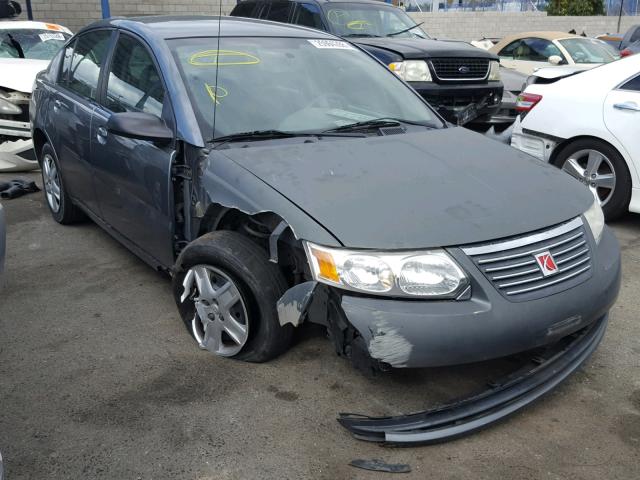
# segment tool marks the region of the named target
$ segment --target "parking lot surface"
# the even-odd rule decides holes
[[[304,327],[291,350],[274,362],[258,365],[217,358],[197,349],[181,322],[172,299],[169,278],[154,271],[91,222],[66,228],[52,221],[40,193],[3,203],[9,223],[5,288],[0,294],[0,443],[7,479],[254,479],[299,479],[386,478],[386,474],[356,470],[347,463],[357,458],[410,464],[413,471],[401,478],[465,478],[482,479],[513,478],[638,479],[640,463],[640,215],[629,215],[612,226],[622,246],[623,276],[621,295],[611,314],[608,332],[601,346],[580,371],[543,400],[506,421],[464,439],[436,446],[392,449],[354,440],[335,420],[337,413],[397,414],[421,410],[482,387],[484,381],[515,366],[512,360],[442,369],[391,372],[372,379],[364,377],[336,355],[320,330]],[[14,177],[0,174],[0,182]]]

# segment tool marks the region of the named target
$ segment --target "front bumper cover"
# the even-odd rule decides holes
[[[536,400],[554,388],[580,367],[597,347],[604,335],[607,324],[607,314],[595,323],[553,345],[532,353],[528,363],[517,371],[498,381],[491,383],[488,389],[475,395],[450,404],[414,414],[390,417],[371,417],[355,414],[341,413],[338,421],[358,439],[397,445],[431,444],[450,440],[474,432],[508,416]]]

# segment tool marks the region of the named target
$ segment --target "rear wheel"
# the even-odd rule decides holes
[[[291,325],[280,326],[276,307],[277,303],[288,287],[278,267],[269,261],[265,252],[249,239],[235,232],[219,231],[204,235],[187,246],[178,259],[173,282],[174,297],[183,321],[200,348],[205,349],[216,355],[254,362],[264,362],[284,352],[290,344],[293,329]]]
[[[41,151],[41,166],[45,196],[48,206],[55,221],[61,224],[71,224],[83,220],[85,217],[83,213],[71,200],[65,188],[62,178],[57,158],[50,144],[46,142]]]
[[[591,190],[594,195],[599,201],[607,220],[612,220],[624,214],[628,209],[631,193],[631,178],[626,163],[617,150],[607,143],[594,139],[582,139],[571,143],[563,148],[556,157],[554,164],[578,180]]]

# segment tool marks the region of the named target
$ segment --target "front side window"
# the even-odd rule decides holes
[[[205,139],[252,131],[275,130],[298,133],[320,132],[345,125],[381,118],[396,118],[438,127],[443,124],[427,105],[393,73],[345,41],[296,38],[238,38],[221,38],[219,48],[215,38],[199,38],[171,40],[169,44],[191,98]],[[215,110],[215,132],[213,127]]]
[[[0,30],[0,58],[19,58],[43,60],[51,60],[64,44],[71,36],[65,32],[57,30],[35,29],[8,29],[6,30]]]
[[[504,58],[513,59],[515,55],[515,52],[522,42],[521,40],[517,40],[512,42],[502,49],[498,54],[500,57]]]
[[[292,23],[313,28],[324,30],[325,29],[322,21],[319,7],[317,5],[309,3],[302,3],[297,5]]]
[[[71,68],[71,64],[76,41],[73,41],[64,49],[60,74],[58,78],[58,83],[66,86],[69,77],[69,73]]]
[[[286,23],[289,19],[289,15],[292,8],[292,2],[286,1],[273,1],[270,5],[268,12],[265,18],[268,20]]]
[[[336,35],[346,37],[384,37],[389,36],[399,38],[428,38],[425,32],[402,10],[392,6],[357,3],[353,4],[333,2],[328,2],[322,5],[328,22],[330,31]]]
[[[101,69],[107,54],[111,32],[110,30],[100,30],[87,33],[79,37],[76,41],[70,64],[68,78],[66,85],[68,89],[84,97],[95,100],[97,96],[98,83]]]
[[[605,63],[609,63],[620,58],[619,53],[612,47],[601,40],[585,38],[571,38],[558,41],[569,53],[574,62],[578,64],[589,64],[593,63],[598,64]]]
[[[111,111],[116,113],[129,111],[149,113],[161,117],[164,98],[164,87],[153,60],[145,46],[137,40],[129,36],[121,34],[118,40],[107,79],[106,106]]]
[[[245,17],[251,17],[255,7],[257,3],[250,1],[244,1],[237,4],[233,10],[232,15],[236,16]]]

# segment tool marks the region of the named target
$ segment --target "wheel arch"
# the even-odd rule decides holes
[[[33,146],[36,157],[39,163],[41,161],[40,156],[42,149],[47,142],[51,145],[48,137],[44,131],[40,128],[35,128],[33,131],[32,138]]]

